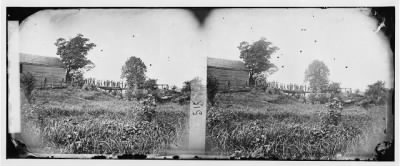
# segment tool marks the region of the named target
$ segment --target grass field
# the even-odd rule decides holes
[[[218,94],[216,106],[208,107],[207,120],[207,127],[206,150],[215,154],[226,155],[231,155],[235,153],[242,156],[261,157],[269,159],[295,159],[318,160],[341,159],[348,155],[372,157],[374,147],[383,137],[385,106],[375,106],[367,110],[356,106],[347,107],[343,110],[341,122],[336,126],[327,126],[323,124],[327,108],[323,105],[315,105],[303,104],[287,98],[261,93],[240,92],[233,94]],[[171,103],[157,104],[155,119],[150,122],[141,121],[138,117],[142,104],[135,101],[120,100],[103,92],[93,91],[87,91],[71,89],[47,90],[39,90],[34,93],[34,99],[32,104],[23,103],[23,129],[24,141],[33,152],[50,153],[101,153],[106,154],[119,153],[163,154],[186,146],[188,106]]]

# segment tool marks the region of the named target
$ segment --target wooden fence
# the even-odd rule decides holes
[[[268,82],[266,83],[266,87],[269,88],[278,89],[286,93],[290,93],[293,94],[298,93],[302,94],[309,93],[330,93],[340,90],[338,91],[343,91],[347,93],[352,93],[352,92],[351,88],[347,88],[329,89],[322,89],[318,91],[313,91],[313,89],[309,86],[305,85],[291,84],[293,83],[285,84],[274,81],[272,82]]]
[[[97,80],[94,78],[89,78],[82,80],[84,81],[83,83],[90,86],[95,86],[104,89],[126,89],[128,88],[128,84],[127,83],[123,81],[105,80]]]

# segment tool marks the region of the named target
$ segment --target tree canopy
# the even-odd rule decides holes
[[[130,89],[141,87],[144,84],[145,80],[145,73],[147,72],[147,68],[146,66],[141,59],[133,56],[126,61],[122,68],[122,71],[121,78],[125,78],[127,79],[127,83]]]
[[[305,72],[305,82],[308,82],[313,92],[321,91],[328,88],[329,81],[328,77],[329,77],[330,72],[328,68],[324,63],[324,62],[318,60],[314,60],[308,67],[306,71]]]
[[[64,65],[66,69],[66,80],[68,83],[71,79],[71,73],[77,70],[82,69],[86,70],[87,71],[94,67],[94,63],[88,59],[87,60],[87,56],[88,52],[96,46],[94,43],[90,43],[88,38],[83,38],[85,37],[81,34],[77,34],[75,37],[68,40],[64,39],[65,38],[60,38],[56,40],[55,44],[57,47],[57,52],[56,54],[60,56],[61,60]]]
[[[150,78],[146,80],[143,85],[143,88],[149,90],[154,90],[158,89],[157,84],[157,79],[152,79]]]
[[[267,38],[261,38],[261,39],[251,44],[245,41],[241,42],[238,48],[240,51],[240,58],[244,60],[245,64],[245,65],[249,70],[249,83],[250,85],[254,85],[255,81],[255,77],[254,79],[255,74],[258,74],[276,66],[274,64],[270,62],[271,55],[279,49],[279,48],[271,45],[273,44],[265,39]]]

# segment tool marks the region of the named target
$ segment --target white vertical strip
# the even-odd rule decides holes
[[[198,56],[193,59],[193,66],[196,70],[197,76],[194,81],[191,82],[191,97],[190,101],[189,124],[189,139],[188,143],[189,143],[188,147],[189,153],[196,154],[204,154],[205,152],[206,125],[206,113],[207,99],[206,94],[207,96],[206,81],[207,76],[206,69],[206,58],[201,50]],[[199,49],[204,50],[205,49]]]
[[[8,90],[9,94],[8,112],[8,125],[9,133],[21,133],[21,112],[20,107],[21,109],[20,98],[20,91],[19,56],[19,21],[8,21],[8,61],[9,59],[8,66]]]

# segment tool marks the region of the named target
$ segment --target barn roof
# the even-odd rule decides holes
[[[49,66],[61,67],[65,67],[64,66],[60,59],[56,57],[51,57],[35,55],[24,53],[20,53],[20,63],[33,64]]]
[[[231,60],[215,58],[207,57],[207,67],[223,68],[227,69],[242,70],[248,70],[245,66],[244,62],[237,60]]]

